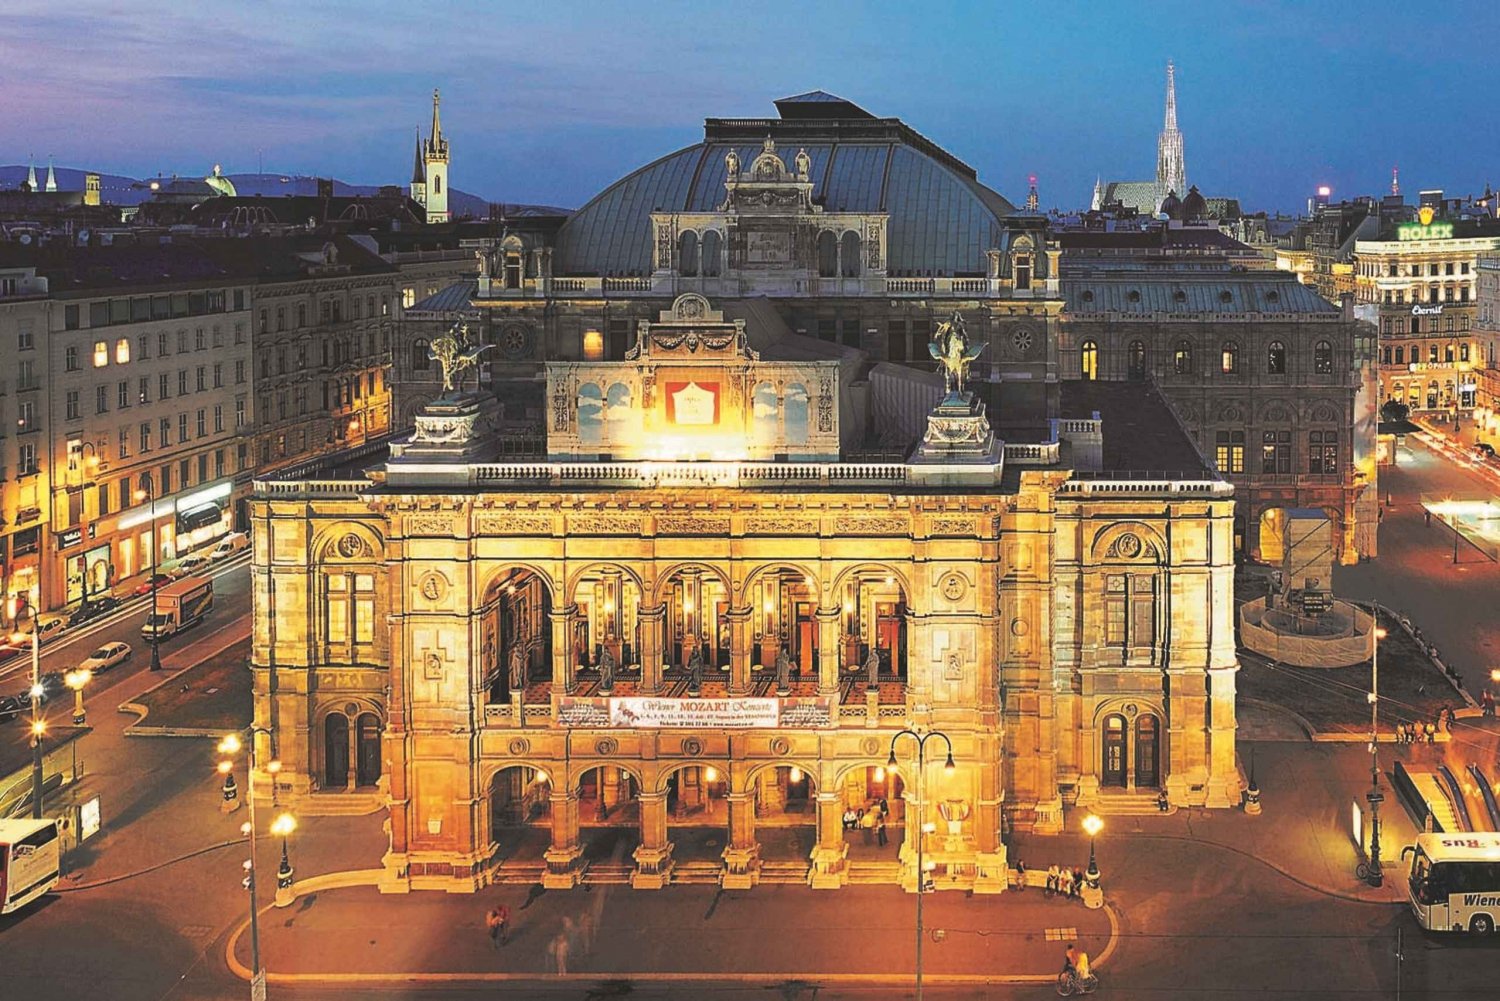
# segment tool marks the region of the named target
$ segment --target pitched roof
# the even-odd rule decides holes
[[[1078,315],[1111,313],[1140,315],[1161,314],[1238,314],[1245,313],[1338,315],[1340,310],[1286,272],[1226,272],[1203,275],[1186,273],[1169,278],[1128,274],[1111,277],[1063,278],[1062,285],[1068,313]]]

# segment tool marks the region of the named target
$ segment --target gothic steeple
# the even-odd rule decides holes
[[[53,158],[50,154],[45,184],[45,191],[50,192],[56,192],[58,189],[54,168]]]
[[[1158,163],[1156,183],[1158,207],[1169,192],[1183,192],[1187,191],[1183,137],[1178,128],[1175,89],[1175,66],[1170,60],[1167,66],[1167,88],[1163,131],[1160,133],[1158,147]]]
[[[1102,184],[1102,176],[1096,175],[1096,182],[1093,191],[1091,203],[1091,210],[1098,211],[1102,209],[1104,200],[1104,188]]]
[[[422,147],[421,167],[425,181],[421,201],[425,208],[427,222],[447,223],[450,219],[448,207],[448,185],[449,151],[448,140],[443,136],[440,119],[440,92],[434,88],[432,115],[431,134]]]
[[[29,157],[26,182],[29,191],[34,192],[38,190],[38,183],[34,161],[34,155]]]
[[[412,185],[425,184],[425,175],[423,157],[422,141],[420,135],[420,130],[418,129],[415,149],[414,164],[411,180]]]

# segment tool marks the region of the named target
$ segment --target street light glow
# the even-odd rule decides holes
[[[86,669],[76,669],[66,673],[64,677],[65,682],[68,686],[76,691],[80,689],[91,680],[92,672]]]
[[[1082,821],[1084,830],[1092,837],[1096,836],[1103,827],[1103,820],[1096,815],[1090,814]]]
[[[296,819],[289,813],[283,813],[276,817],[271,826],[271,833],[281,837],[285,837],[292,833],[296,828]]]
[[[217,763],[217,770],[219,774],[229,774],[232,768],[232,761],[224,760]]]
[[[40,737],[44,735],[46,731],[46,722],[40,719],[32,722],[31,731],[34,737]]]
[[[229,734],[222,738],[217,747],[220,753],[227,754],[233,754],[238,752],[242,746],[240,740],[236,734]]]

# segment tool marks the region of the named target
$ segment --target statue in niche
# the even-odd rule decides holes
[[[932,358],[938,361],[943,369],[946,396],[959,396],[963,395],[970,365],[983,352],[984,344],[971,345],[961,315],[955,312],[951,320],[938,325],[929,344],[929,352]]]
[[[867,690],[878,690],[881,662],[878,650],[872,645],[864,666],[867,676]]]
[[[526,668],[526,656],[521,646],[518,644],[512,647],[509,658],[509,686],[512,692],[518,692],[524,687]]]
[[[806,180],[810,173],[811,165],[810,158],[804,149],[799,149],[794,161],[796,171],[800,180]]]
[[[789,695],[791,691],[790,678],[792,667],[792,661],[786,646],[782,645],[778,652],[775,663],[775,668],[777,684],[777,694],[783,696]]]
[[[700,646],[695,645],[689,658],[687,669],[689,676],[689,694],[696,695],[701,694],[702,679],[704,663]]]
[[[725,161],[728,178],[732,180],[737,179],[740,171],[740,159],[736,151],[731,148],[726,155]]]
[[[599,659],[599,672],[600,676],[599,691],[605,695],[612,691],[616,669],[616,662],[608,644],[605,644]]]

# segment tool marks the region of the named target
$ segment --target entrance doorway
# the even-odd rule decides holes
[[[672,855],[680,861],[721,861],[724,849],[728,843],[728,790],[727,773],[712,765],[679,767],[667,780],[666,799],[668,839],[676,846]]]
[[[817,842],[817,801],[815,784],[811,775],[800,766],[780,766],[763,770],[756,775],[753,785],[755,801],[755,840],[761,844],[761,858],[790,861],[806,862]]]
[[[1126,724],[1123,716],[1115,714],[1105,717],[1103,735],[1103,756],[1101,772],[1101,785],[1109,787],[1125,788],[1126,784]]]

